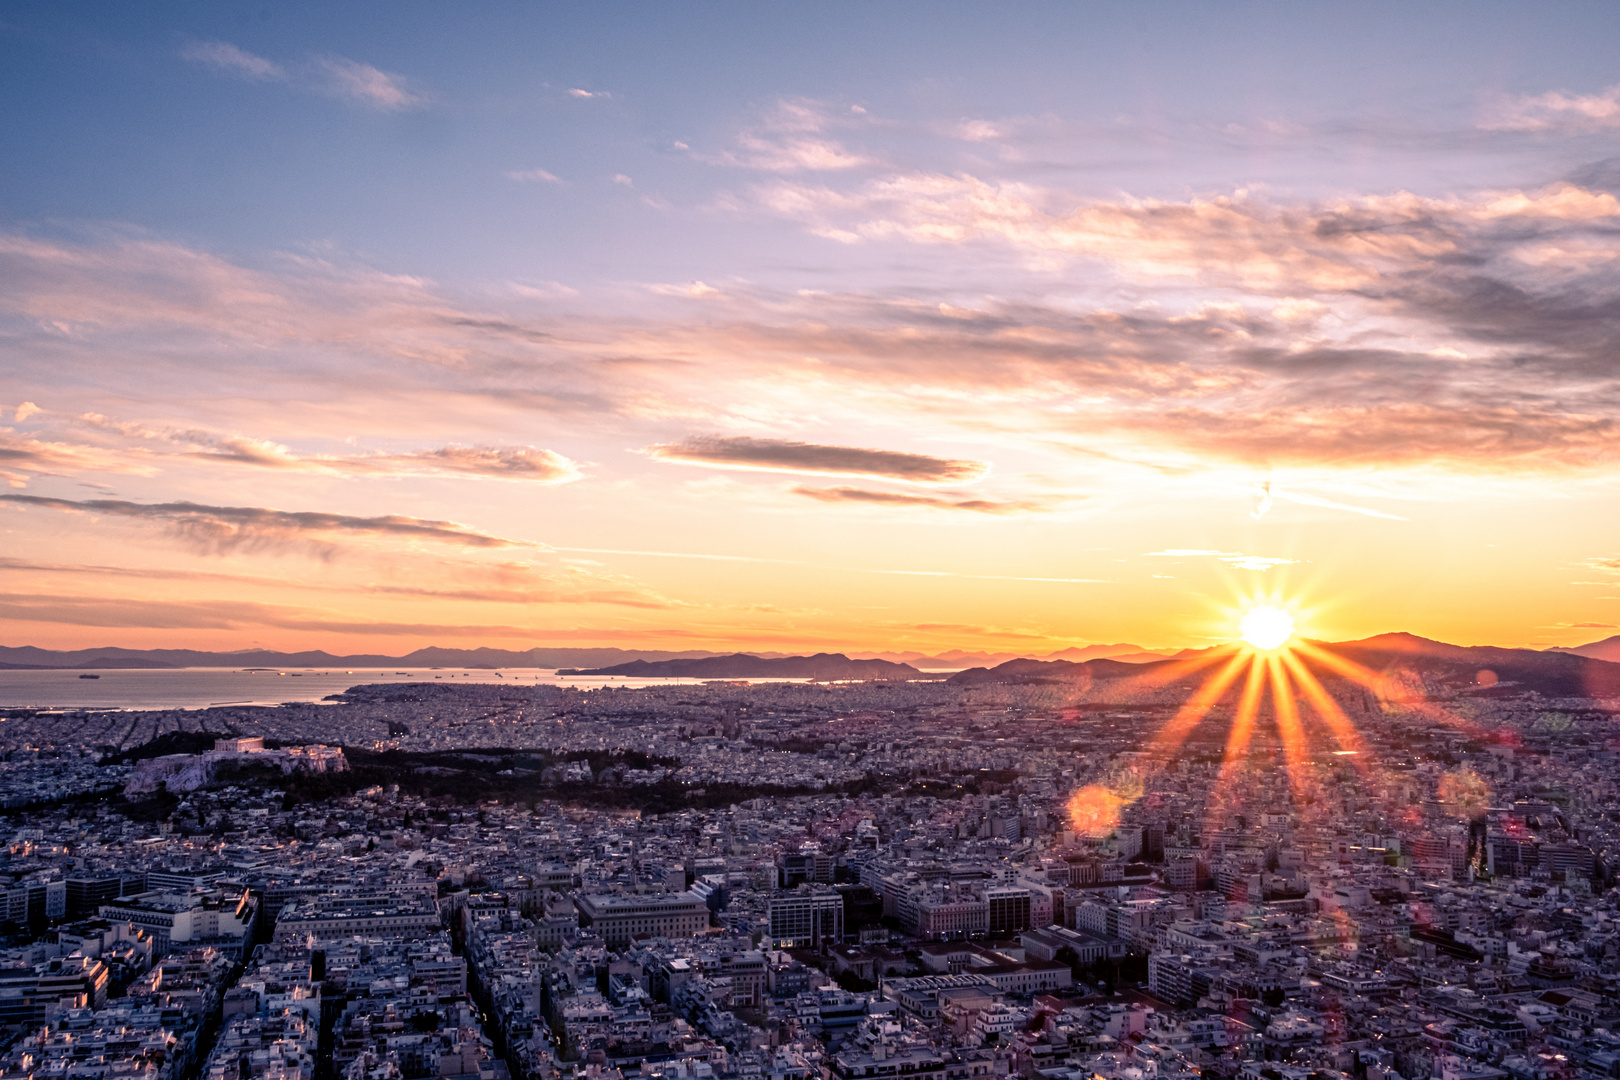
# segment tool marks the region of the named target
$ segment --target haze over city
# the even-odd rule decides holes
[[[1288,606],[1307,636],[1339,641],[1397,629],[1464,645],[1575,646],[1609,637],[1620,617],[1614,372],[1617,84],[1613,20],[1605,6],[1411,5],[909,5],[164,5],[10,4],[0,27],[9,167],[0,176],[3,607],[8,644],[405,653],[419,646],[1046,652],[1098,642],[1173,649],[1229,641],[1256,596]]]

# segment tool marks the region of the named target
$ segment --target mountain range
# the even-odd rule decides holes
[[[178,649],[142,650],[108,647],[61,651],[28,646],[0,647],[0,670],[223,668],[261,667],[346,668],[452,667],[461,669],[599,667],[639,660],[654,662],[724,657],[724,653],[701,650],[628,650],[617,648],[535,648],[519,651],[488,648],[465,649],[428,647],[398,657],[376,654],[336,655],[320,650],[289,653],[266,650],[219,652]],[[972,665],[991,665],[1015,658],[1016,654],[951,651],[934,656],[918,652],[873,652],[857,654],[856,660],[879,660],[931,670],[955,670]],[[1073,647],[1048,654],[1044,659],[1078,661],[1101,657],[1155,660],[1171,655],[1128,644]],[[778,652],[751,654],[763,659],[784,659],[792,655]]]
[[[1540,650],[1453,645],[1405,633],[1388,633],[1356,641],[1312,644],[1368,670],[1386,683],[1404,683],[1400,694],[1422,696],[1465,689],[1483,696],[1517,695],[1531,690],[1546,697],[1620,697],[1620,662],[1597,658],[1575,650]],[[955,685],[1099,682],[1174,670],[1175,659],[1132,664],[1104,658],[1080,662],[1016,659],[991,668],[979,667],[960,671],[947,681]],[[1302,652],[1296,654],[1322,681],[1338,681],[1344,677],[1331,666]],[[1236,652],[1236,646],[1227,645],[1211,650],[1188,650],[1178,658],[1190,658],[1213,651]]]

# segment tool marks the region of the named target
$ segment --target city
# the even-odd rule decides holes
[[[762,1077],[1243,1077],[1247,1080],[1548,1080],[1620,1073],[1620,770],[1612,698],[1550,697],[1496,676],[1457,688],[1407,670],[1377,695],[1347,680],[1324,683],[1357,729],[1359,749],[1344,751],[1324,724],[1296,754],[1265,707],[1246,748],[1226,743],[1244,703],[1228,692],[1176,750],[1154,739],[1187,706],[1179,683],[998,680],[981,670],[966,680],[571,688],[471,682],[359,685],[328,704],[137,713],[4,709],[7,926],[0,1013],[12,1033],[6,1074],[231,1078]]]

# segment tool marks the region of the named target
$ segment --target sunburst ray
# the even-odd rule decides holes
[[[1307,737],[1300,721],[1295,694],[1285,666],[1276,654],[1264,657],[1264,664],[1269,680],[1275,721],[1282,744],[1290,785],[1297,803],[1302,805],[1311,800],[1314,793],[1314,774]]]
[[[1155,756],[1172,753],[1179,749],[1193,729],[1199,724],[1241,673],[1248,658],[1240,653],[1230,657],[1225,666],[1202,683],[1192,696],[1153,739],[1149,749]]]

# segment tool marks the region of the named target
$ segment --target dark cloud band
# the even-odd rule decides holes
[[[70,500],[15,494],[0,494],[0,501],[69,512],[101,514],[162,524],[197,549],[214,555],[237,549],[259,550],[298,541],[332,542],[333,538],[365,536],[423,540],[475,548],[500,548],[537,546],[478,532],[454,522],[391,515],[366,518],[320,512],[292,512],[266,508],[209,506],[187,502],[145,504],[119,500]]]
[[[650,447],[647,452],[658,460],[719,467],[839,475],[873,476],[919,483],[961,483],[979,478],[989,469],[987,463],[891,451],[747,437],[710,437],[693,437],[681,442]]]

